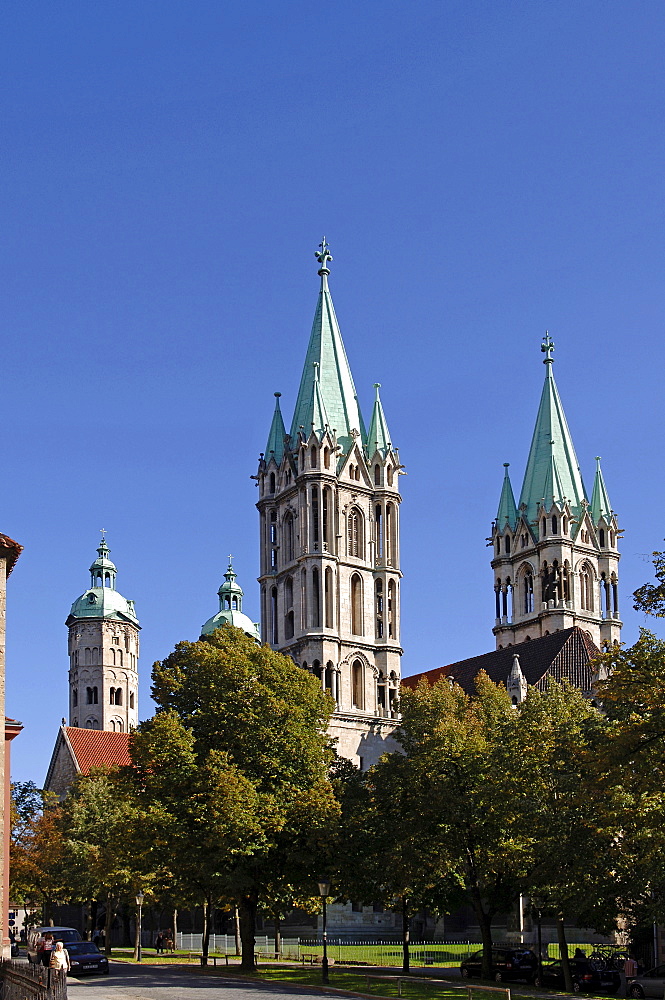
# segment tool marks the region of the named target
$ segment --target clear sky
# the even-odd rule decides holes
[[[624,528],[621,589],[626,641],[633,642],[642,619],[631,609],[630,593],[651,575],[649,556],[665,536],[662,391],[665,83],[665,6],[661,1],[373,2],[78,2],[5,4],[0,15],[0,98],[2,118],[2,489],[0,528],[26,547],[8,585],[8,712],[27,727],[13,746],[15,778],[43,781],[60,720],[67,711],[66,617],[73,600],[85,590],[101,527],[106,528],[122,594],[135,600],[142,626],[141,717],[149,716],[150,665],[214,614],[228,552],[233,552],[249,615],[258,618],[256,461],[266,442],[276,389],[290,421],[319,286],[313,253],[325,232],[333,253],[331,289],[365,416],[369,420],[373,381],[379,381],[390,430],[404,463],[402,520],[404,673],[412,673],[493,649],[493,581],[486,544],[507,460],[518,493],[544,375],[539,344],[546,327],[556,342],[555,373],[587,486],[591,490],[595,455],[601,455],[611,501]]]

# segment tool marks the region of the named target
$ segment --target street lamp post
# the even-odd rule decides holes
[[[330,894],[330,889],[331,885],[329,880],[322,879],[318,881],[319,893],[323,901],[323,924],[322,928],[323,946],[322,973],[322,980],[325,985],[329,982],[327,947],[327,898]]]
[[[137,962],[140,963],[142,959],[142,906],[144,899],[144,894],[139,891],[136,895],[136,903],[138,908],[137,929]]]

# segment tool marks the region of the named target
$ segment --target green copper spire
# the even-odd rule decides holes
[[[311,405],[312,423],[311,427],[305,427],[305,433],[308,434],[312,429],[320,439],[328,428],[329,430],[329,423],[322,394],[319,375],[320,367],[318,361],[313,364],[314,371],[314,375],[312,387],[312,396]]]
[[[594,482],[591,505],[591,512],[594,525],[598,524],[601,518],[604,518],[607,523],[609,523],[612,511],[600,464],[601,459],[597,455],[596,459],[597,465]]]
[[[369,430],[366,437],[367,445],[367,453],[370,459],[378,450],[385,459],[385,457],[391,445],[391,440],[386,421],[379,393],[380,387],[380,383],[375,383],[375,400]]]
[[[554,344],[547,332],[541,348],[545,355],[546,375],[520,498],[520,505],[526,505],[528,519],[535,520],[541,499],[567,499],[575,513],[579,513],[586,494],[572,440],[552,371]]]
[[[514,495],[508,471],[509,467],[509,463],[504,463],[504,467],[505,471],[500,500],[496,521],[497,528],[502,532],[507,525],[513,530],[517,520],[517,510],[515,502]]]
[[[351,432],[355,429],[362,434],[362,424],[353,381],[328,285],[329,269],[327,265],[332,259],[325,237],[315,255],[321,266],[318,273],[321,278],[321,286],[291,428],[291,440],[295,443],[300,428],[308,438],[313,425],[321,422],[321,413],[325,414],[331,430],[336,431],[338,441],[344,452],[349,452],[353,439]],[[315,381],[319,381],[319,389],[314,385]],[[316,414],[315,407],[320,407],[320,411]],[[315,374],[315,363],[319,366]]]
[[[274,412],[268,440],[266,447],[265,459],[268,463],[273,456],[278,465],[281,463],[284,451],[284,440],[286,433],[279,401],[282,393],[276,392],[274,394],[276,400]]]

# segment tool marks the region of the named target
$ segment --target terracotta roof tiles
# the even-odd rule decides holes
[[[108,766],[125,766],[131,763],[129,748],[130,734],[100,730],[70,727],[63,727],[64,734],[70,745],[80,772],[87,775],[92,767]]]

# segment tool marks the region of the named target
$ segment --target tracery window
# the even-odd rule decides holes
[[[384,632],[384,606],[383,583],[381,579],[375,580],[375,633],[377,639],[383,638]]]
[[[363,538],[363,517],[361,511],[355,507],[348,513],[348,523],[347,527],[348,533],[348,552],[349,556],[362,558],[364,541]]]
[[[363,604],[362,581],[358,574],[354,574],[351,579],[351,632],[355,635],[363,635]]]

